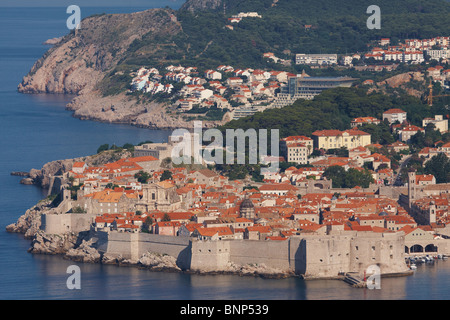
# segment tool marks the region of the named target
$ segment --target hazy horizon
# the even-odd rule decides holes
[[[40,1],[32,0],[2,0],[0,3],[0,7],[67,7],[70,5],[77,5],[81,7],[143,7],[147,6],[152,7],[163,7],[168,6],[174,8],[180,7],[186,0],[128,0],[125,2],[122,0],[38,0]]]

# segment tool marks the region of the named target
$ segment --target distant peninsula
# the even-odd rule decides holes
[[[442,0],[423,1],[413,0],[407,7],[384,0],[378,4],[384,8],[383,30],[374,32],[366,28],[368,1],[347,1],[342,5],[329,0],[320,0],[321,10],[317,10],[317,1],[254,0],[248,1],[189,0],[178,10],[167,8],[152,9],[128,14],[97,14],[83,19],[81,29],[73,30],[63,37],[44,41],[51,47],[34,65],[18,86],[18,92],[25,93],[73,94],[77,96],[66,106],[79,119],[131,125],[155,129],[190,128],[192,120],[202,120],[206,128],[222,125],[234,119],[250,116],[280,104],[276,100],[284,90],[288,78],[296,75],[350,77],[359,79],[355,85],[361,85],[365,79],[379,83],[391,77],[416,71],[416,65],[405,63],[399,67],[395,62],[375,61],[375,68],[363,53],[371,47],[374,51],[382,39],[392,39],[392,46],[410,37],[425,39],[445,35],[449,28],[448,15],[450,4]],[[306,51],[311,53],[326,52],[348,62],[316,67],[296,63],[296,55]],[[160,73],[152,78],[140,72],[143,68],[147,70],[157,69]],[[169,75],[178,68],[195,71],[191,73]],[[351,65],[358,56],[358,65]],[[411,24],[418,26],[412,32]],[[416,97],[423,92],[421,87]],[[134,86],[144,90],[133,90]]]

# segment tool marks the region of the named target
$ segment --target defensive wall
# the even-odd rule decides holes
[[[130,259],[136,261],[143,255],[148,252],[157,253],[163,255],[168,255],[177,258],[177,265],[182,269],[190,269],[191,249],[190,238],[184,237],[178,237],[158,235],[143,233],[103,232],[105,231],[100,231],[95,233],[98,239],[97,244],[99,251],[113,257],[122,257],[126,259]]]
[[[405,245],[403,233],[393,233],[380,234],[361,232],[320,236],[292,237],[284,241],[229,240],[215,241],[205,241],[195,240],[185,237],[177,237],[138,233],[102,232],[97,232],[99,251],[114,256],[137,260],[146,252],[150,252],[169,255],[177,258],[177,264],[181,269],[202,272],[217,272],[229,270],[231,263],[238,266],[253,265],[264,265],[269,268],[278,270],[282,273],[295,273],[309,279],[321,278],[336,278],[344,272],[355,272],[362,275],[367,268],[374,265],[378,266],[383,274],[403,274],[409,270],[405,262]]]
[[[45,233],[50,234],[60,234],[69,232],[80,233],[78,232],[89,231],[93,219],[98,215],[94,214],[64,214],[46,213],[41,215],[41,228]]]

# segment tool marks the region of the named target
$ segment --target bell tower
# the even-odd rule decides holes
[[[409,172],[408,175],[408,198],[409,208],[411,208],[412,204],[412,202],[416,200],[416,186],[417,188],[416,181],[416,173],[414,172]]]

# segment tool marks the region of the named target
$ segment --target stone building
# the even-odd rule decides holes
[[[177,193],[176,186],[171,183],[166,181],[145,185],[143,187],[142,193],[142,198],[138,202],[136,206],[137,210],[139,210],[143,212],[154,211],[158,210],[164,212],[174,211],[180,209],[182,204],[181,200],[181,196]]]
[[[329,149],[337,149],[342,148],[353,149],[359,147],[364,147],[371,144],[371,136],[370,134],[357,129],[351,129],[346,131],[332,130],[326,130],[316,131],[313,133],[314,147],[320,149],[328,150]]]
[[[407,120],[407,112],[397,108],[393,108],[395,109],[390,109],[384,112],[383,115],[383,122],[386,118],[390,124],[392,124],[398,121],[400,123],[402,123]]]
[[[245,218],[253,221],[255,218],[255,208],[253,202],[249,199],[247,198],[243,200],[240,206],[240,216],[243,218]]]

